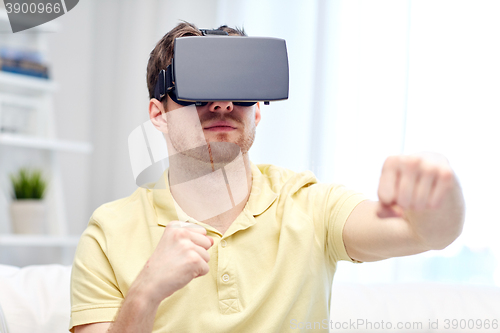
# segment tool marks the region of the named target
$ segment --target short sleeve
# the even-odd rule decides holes
[[[349,257],[346,250],[343,238],[343,230],[346,222],[351,213],[358,204],[367,199],[364,195],[348,189],[340,185],[331,185],[327,198],[325,214],[325,223],[327,230],[327,238],[326,242],[327,246],[327,250],[331,259],[335,262],[342,260],[359,263],[359,262]]]
[[[82,235],[77,247],[71,275],[71,314],[70,329],[72,332],[74,326],[92,323],[113,321],[121,305],[123,299],[123,295],[120,291],[114,272],[107,256],[106,240],[102,228],[92,217],[88,226]]]

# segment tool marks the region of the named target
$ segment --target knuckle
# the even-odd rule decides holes
[[[201,267],[200,271],[200,275],[205,275],[209,272],[209,268],[208,264],[204,263]]]
[[[421,170],[423,174],[430,174],[428,175],[436,174],[438,170],[438,167],[434,164],[427,161],[422,161],[420,167]]]
[[[439,177],[444,181],[448,183],[452,183],[451,182],[453,178],[453,173],[450,169],[446,168],[445,169],[441,169],[439,172]]]
[[[187,252],[191,250],[191,244],[189,244],[190,242],[184,239],[174,239],[172,243],[178,253],[183,253]]]
[[[174,228],[172,231],[174,235],[175,236],[180,239],[185,238],[188,236],[188,231],[182,228]]]
[[[399,162],[400,158],[401,157],[393,155],[386,158],[386,159],[383,166],[383,170],[388,170],[393,168],[396,167]]]
[[[170,224],[166,226],[165,230],[166,234],[167,232],[171,234],[174,234],[180,229],[175,226],[176,225],[170,225]]]
[[[403,162],[405,169],[409,171],[415,171],[419,169],[421,165],[421,161],[422,162],[420,158],[415,156],[407,156]]]
[[[186,257],[186,263],[190,266],[196,266],[199,261],[199,256],[193,251],[192,251],[188,253]]]
[[[172,230],[169,234],[169,238],[174,242],[179,242],[185,238],[180,234],[179,234],[177,230]]]
[[[180,226],[181,222],[182,221],[174,220],[172,221],[170,221],[166,226],[166,228],[170,228],[173,229],[179,226]]]
[[[194,244],[190,241],[186,239],[182,239],[180,242],[180,246],[181,246],[183,250],[188,251],[194,251]]]

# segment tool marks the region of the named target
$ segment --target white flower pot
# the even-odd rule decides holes
[[[13,230],[14,233],[23,234],[44,234],[46,226],[46,210],[47,210],[45,202],[41,200],[24,199],[22,200],[15,200],[11,202],[10,211]]]

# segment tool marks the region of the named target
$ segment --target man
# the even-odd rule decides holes
[[[270,165],[253,166],[248,156],[261,115],[259,103],[247,106],[229,101],[216,101],[194,108],[201,126],[202,138],[210,148],[222,143],[238,145],[244,173],[227,171],[226,178],[236,178],[240,188],[249,190],[227,210],[216,209],[216,216],[202,214],[212,208],[206,201],[207,194],[196,198],[203,191],[210,191],[215,182],[207,180],[186,198],[176,187],[177,181],[198,164],[214,166],[211,148],[209,158],[180,154],[192,164],[171,164],[163,189],[140,188],[129,197],[102,206],[95,211],[77,249],[72,276],[72,330],[77,333],[116,332],[291,332],[293,322],[323,322],[329,315],[331,285],[337,261],[346,260],[356,262],[373,261],[445,248],[461,234],[464,217],[463,196],[457,180],[446,160],[439,156],[391,156],[384,163],[379,188],[379,202],[372,202],[342,186],[318,184],[311,172],[297,173]],[[165,134],[169,150],[180,153],[195,135],[189,135],[191,126],[172,125],[173,114],[186,114],[170,95],[161,101],[154,97],[159,71],[166,68],[172,59],[174,39],[186,36],[202,36],[201,32],[190,24],[182,23],[165,35],[152,52],[148,66],[149,112],[152,124]],[[240,31],[223,26],[218,29],[233,35],[244,35]],[[208,198],[217,203],[219,194]]]

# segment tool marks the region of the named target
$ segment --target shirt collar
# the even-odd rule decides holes
[[[177,212],[176,207],[177,205],[171,194],[169,187],[168,178],[168,168],[163,174],[156,184],[154,188],[150,190],[150,195],[156,214],[158,218],[158,225],[165,226],[171,221],[178,220],[180,219]]]
[[[252,187],[249,199],[247,203],[246,207],[253,216],[257,216],[261,214],[271,206],[278,196],[278,194],[271,189],[269,178],[264,176],[260,170],[255,164],[251,163],[252,179]]]
[[[150,191],[150,198],[156,211],[158,219],[158,225],[165,226],[170,222],[174,220],[179,220],[198,224],[202,224],[187,215],[177,204],[171,194],[168,181],[168,171],[165,171],[160,179]],[[246,210],[255,217],[261,214],[271,206],[278,196],[271,188],[269,179],[263,175],[259,168],[254,164],[250,162],[252,175],[252,186],[250,195],[244,210]]]

